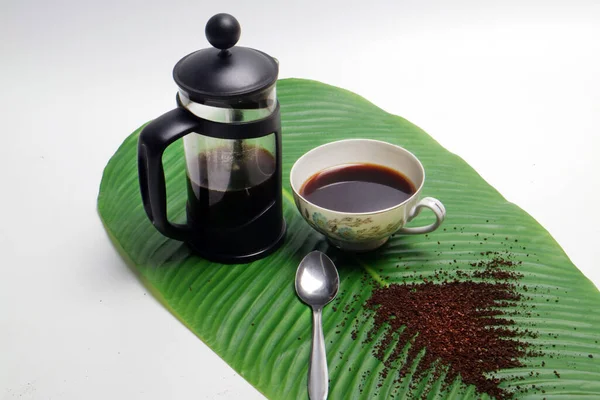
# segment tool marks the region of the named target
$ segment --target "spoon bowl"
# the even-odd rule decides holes
[[[297,270],[295,282],[296,291],[300,299],[308,305],[314,308],[321,308],[334,299],[337,294],[339,287],[339,276],[334,263],[328,256],[319,251],[313,251],[306,255],[300,264]]]

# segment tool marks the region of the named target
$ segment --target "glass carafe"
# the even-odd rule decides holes
[[[281,137],[279,106],[276,97],[277,62],[266,54],[252,49],[233,47],[237,39],[231,29],[233,17],[220,13],[207,23],[207,36],[213,45],[220,45],[219,49],[205,49],[185,57],[175,66],[174,77],[180,88],[177,98],[178,108],[167,113],[148,124],[140,135],[138,155],[141,191],[146,212],[157,229],[165,235],[188,243],[198,254],[212,260],[224,262],[247,262],[270,253],[282,242],[285,231],[281,200]],[[181,226],[167,221],[161,156],[167,145],[183,137],[186,163],[188,199],[187,206],[187,223]]]

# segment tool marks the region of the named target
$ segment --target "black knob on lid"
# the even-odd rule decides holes
[[[219,49],[224,50],[231,48],[238,42],[241,34],[241,28],[239,22],[232,15],[224,13],[219,13],[210,18],[206,25],[205,32],[207,39],[212,46]]]

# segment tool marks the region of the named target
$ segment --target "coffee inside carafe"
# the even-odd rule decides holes
[[[273,204],[277,192],[276,161],[272,153],[259,145],[239,140],[232,140],[226,145],[202,151],[197,155],[197,162],[193,166],[188,165],[188,215],[199,224],[216,229],[233,229],[243,227],[265,211]]]

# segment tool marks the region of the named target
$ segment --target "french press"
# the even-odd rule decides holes
[[[282,210],[281,131],[279,105],[276,96],[276,83],[279,65],[275,59],[260,51],[235,45],[240,37],[241,30],[238,21],[230,14],[217,14],[207,22],[205,34],[212,47],[194,52],[180,60],[174,67],[173,76],[178,88],[177,107],[149,123],[140,133],[138,145],[138,170],[142,198],[145,211],[153,225],[165,236],[186,242],[194,252],[207,259],[224,263],[244,263],[263,257],[275,250],[283,241],[286,228]],[[174,224],[167,219],[165,179],[161,157],[165,149],[179,138],[183,138],[187,177],[187,224]]]

